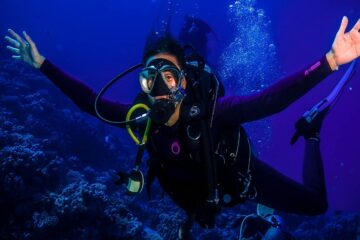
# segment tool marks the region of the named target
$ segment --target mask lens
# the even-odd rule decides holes
[[[161,76],[163,80],[167,86],[170,90],[178,87],[178,85],[180,77],[180,72],[177,68],[170,66],[166,66],[168,67],[163,68],[160,70]]]
[[[141,71],[139,77],[140,84],[142,89],[145,93],[149,93],[152,89],[154,85],[154,82],[156,78],[157,73],[156,69],[150,68],[146,68]]]

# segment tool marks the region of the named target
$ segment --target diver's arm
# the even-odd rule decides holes
[[[347,17],[343,17],[340,27],[337,33],[331,49],[323,58],[304,70],[296,73],[279,81],[273,85],[256,94],[244,97],[236,96],[219,99],[216,110],[216,116],[229,116],[229,123],[233,120],[239,120],[242,122],[257,120],[281,111],[287,107],[296,100],[302,96],[340,66],[352,61],[360,56],[360,18],[349,32],[346,32],[348,21]]]
[[[97,93],[82,82],[74,77],[66,73],[47,59],[46,58],[39,70],[46,76],[67,96],[78,106],[81,110],[86,112],[97,117],[94,106]],[[99,102],[99,107],[101,115],[105,118],[115,121],[125,121],[126,114],[131,106],[130,104],[121,103],[102,98]]]
[[[333,72],[327,60],[326,56],[325,56],[304,70],[283,78],[269,87],[258,93],[247,96],[233,96],[220,98],[217,103],[215,117],[218,116],[226,121],[223,116],[228,116],[229,124],[232,121],[248,122],[263,118],[281,111],[287,107],[302,96],[325,78]]]
[[[82,82],[68,74],[64,72],[40,54],[34,42],[27,33],[23,30],[23,38],[13,30],[9,29],[8,32],[12,37],[6,36],[5,39],[11,44],[7,47],[14,55],[11,57],[16,60],[21,60],[27,63],[33,67],[39,70],[45,75],[67,96],[82,110],[92,115],[97,116],[95,112],[94,105],[96,97],[96,93]],[[125,104],[112,101],[102,98],[99,102],[100,112],[103,117],[116,121],[124,121],[127,112],[130,107],[130,104]]]

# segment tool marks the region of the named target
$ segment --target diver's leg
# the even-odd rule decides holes
[[[323,163],[320,148],[320,141],[312,138],[306,140],[305,146],[305,150],[303,168],[303,181],[304,185],[315,191],[319,195],[318,199],[322,201],[327,207],[327,197]]]
[[[278,172],[259,160],[254,159],[254,184],[258,192],[257,200],[266,205],[277,209],[300,214],[313,215],[324,213],[328,207],[322,157],[320,150],[320,131],[322,122],[328,111],[329,107],[323,110],[310,122],[305,121],[301,119],[297,122],[296,127],[299,134],[305,137],[305,149],[303,167],[303,184],[300,184]]]
[[[307,139],[306,142],[303,169],[303,184],[301,184],[280,173],[265,163],[253,157],[253,184],[257,191],[257,196],[255,201],[276,209],[299,214],[312,215],[317,215],[327,211],[327,201],[323,167],[320,151],[319,141],[312,139]]]

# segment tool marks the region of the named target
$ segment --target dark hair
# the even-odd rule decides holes
[[[146,62],[150,57],[160,53],[167,53],[175,56],[179,63],[181,67],[185,65],[184,49],[181,46],[169,33],[162,35],[156,32],[152,32],[154,33],[150,33],[146,41],[145,47],[144,48],[142,61],[144,65]]]

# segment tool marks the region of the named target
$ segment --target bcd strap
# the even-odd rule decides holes
[[[219,207],[218,189],[217,168],[214,153],[213,141],[212,136],[210,125],[211,120],[206,113],[212,112],[211,105],[212,107],[214,99],[209,95],[212,82],[209,78],[210,75],[204,71],[202,71],[202,74],[191,84],[192,90],[195,95],[193,97],[195,104],[190,108],[189,117],[192,109],[198,104],[198,110],[202,106],[205,112],[205,117],[199,119],[199,126],[201,130],[201,136],[200,141],[202,148],[201,150],[203,159],[206,169],[206,173],[208,185],[208,196],[205,205],[210,209]]]
[[[215,153],[220,160],[219,165],[223,172],[221,180],[222,188],[224,190],[223,195],[223,203],[231,205],[233,200],[244,199],[253,199],[257,194],[255,189],[252,184],[251,161],[251,145],[244,128],[240,124],[236,132],[233,128],[223,128],[218,140]],[[228,187],[230,186],[236,186],[234,187]],[[225,199],[226,196],[229,199]]]

